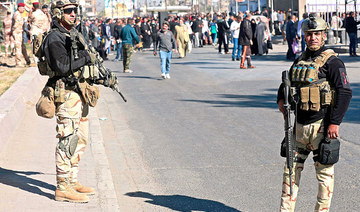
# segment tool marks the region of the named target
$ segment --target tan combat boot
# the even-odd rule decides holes
[[[58,201],[63,201],[79,203],[86,203],[89,201],[89,197],[84,194],[79,193],[74,190],[71,186],[69,186],[68,180],[67,180],[64,178],[57,178],[57,187],[55,193],[55,200]]]
[[[95,193],[95,189],[91,187],[88,187],[84,186],[78,182],[73,182],[75,183],[71,183],[71,187],[76,191],[83,194],[90,195],[94,195]]]

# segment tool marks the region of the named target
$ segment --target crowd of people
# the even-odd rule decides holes
[[[175,50],[179,53],[179,58],[183,58],[194,48],[200,48],[206,45],[214,45],[220,54],[230,54],[230,46],[232,50],[231,60],[241,61],[241,68],[255,68],[251,63],[251,55],[262,55],[268,53],[268,43],[271,39],[268,22],[258,16],[254,17],[255,13],[250,12],[245,14],[241,12],[237,15],[224,13],[211,15],[212,14],[204,14],[177,16],[171,16],[165,17],[163,21],[153,17],[140,17],[112,19],[100,19],[84,20],[86,30],[84,36],[99,53],[104,60],[108,60],[108,54],[112,51],[116,52],[114,63],[123,59],[124,68],[124,72],[132,72],[129,68],[132,52],[160,49],[160,60],[168,65],[161,65],[170,69],[170,58],[173,57],[172,51]],[[124,51],[124,38],[128,44],[132,44],[132,50],[128,47]],[[162,72],[162,78],[170,78],[167,70]],[[161,39],[166,30],[167,37],[171,37],[174,39],[166,39],[167,42]],[[122,32],[126,26],[131,27],[131,31]],[[246,58],[248,66],[243,66]],[[165,50],[167,54],[162,53],[161,50]],[[166,49],[163,45],[167,45]]]
[[[304,34],[301,30],[302,21],[308,17],[307,13],[303,13],[302,20],[298,21],[297,17],[291,10],[285,11],[278,10],[271,13],[265,8],[260,14],[260,11],[239,13],[191,14],[181,16],[173,15],[166,17],[162,20],[157,17],[148,16],[142,17],[133,17],[130,25],[134,30],[132,41],[128,40],[126,44],[130,44],[134,49],[124,48],[124,38],[121,31],[129,22],[128,18],[97,18],[81,20],[83,28],[82,32],[85,38],[99,53],[104,60],[108,60],[108,56],[111,51],[116,51],[114,62],[122,60],[125,72],[132,72],[129,67],[133,52],[156,49],[157,39],[164,27],[159,25],[165,20],[168,24],[168,29],[174,37],[176,42],[176,49],[179,54],[179,58],[184,58],[194,48],[200,48],[206,45],[214,45],[219,54],[231,54],[231,61],[240,61],[240,69],[254,68],[251,62],[251,55],[261,56],[268,53],[272,47],[271,38],[275,35],[282,35],[288,46],[287,59],[293,61],[298,53],[294,49],[294,43],[300,43],[302,53],[305,49]],[[51,19],[47,5],[40,6],[38,2],[34,2],[32,10],[27,18],[21,15],[24,11],[24,4],[19,2],[17,11],[13,14],[8,10],[7,17],[3,20],[5,43],[5,56],[16,56],[16,66],[30,65],[31,61],[26,51],[24,44],[32,41],[33,37],[50,29]],[[338,29],[345,28],[349,35],[350,41],[349,50],[350,56],[356,56],[356,25],[360,23],[355,21],[353,11],[347,16],[342,13],[340,17],[334,12],[328,21],[335,34],[335,38],[341,37]],[[243,64],[247,61],[247,67]]]

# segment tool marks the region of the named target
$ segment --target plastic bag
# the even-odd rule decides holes
[[[300,48],[298,42],[297,41],[293,41],[292,46],[291,44],[294,55],[295,54],[296,54],[300,52]]]
[[[190,40],[187,44],[187,50],[190,54],[192,50],[192,43]]]

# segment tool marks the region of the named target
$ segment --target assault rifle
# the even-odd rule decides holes
[[[284,87],[284,91],[283,89],[284,95],[284,103],[285,115],[284,113],[285,121],[284,127],[285,131],[285,135],[286,153],[286,159],[287,167],[289,171],[290,194],[291,196],[293,192],[292,187],[292,176],[294,159],[294,155],[293,148],[294,150],[292,136],[293,128],[291,124],[291,105],[289,102],[290,86],[289,73],[287,70],[282,72],[282,80]]]
[[[91,46],[89,46],[89,51],[94,54],[96,54],[96,61],[94,65],[98,68],[99,72],[99,78],[94,81],[95,84],[100,84],[106,87],[110,87],[110,88],[118,93],[122,98],[124,102],[127,102],[126,98],[123,95],[118,87],[118,83],[119,84],[116,76],[110,70],[110,69],[104,67],[103,64],[103,60],[95,49]]]
[[[94,84],[103,85],[103,86],[111,88],[112,90],[117,92],[126,103],[127,101],[124,96],[121,92],[118,86],[119,83],[115,74],[110,71],[110,69],[104,67],[102,58],[100,56],[98,52],[91,46],[86,46],[88,49],[92,54],[96,54],[96,60],[94,64],[97,68],[99,71],[99,76],[95,79],[93,81]],[[75,60],[78,59],[78,49],[77,47],[78,37],[79,36],[74,33],[70,33],[70,36],[72,44],[72,50],[74,57]],[[78,87],[80,88],[79,84]]]
[[[95,79],[93,81],[94,84],[99,84],[110,88],[118,93],[122,98],[124,102],[127,102],[126,98],[123,95],[118,87],[118,82],[117,78],[108,68],[104,67],[102,58],[100,56],[96,50],[91,46],[86,44],[84,39],[79,39],[79,35],[77,31],[75,30],[71,30],[70,35],[71,40],[72,44],[72,50],[74,57],[75,60],[78,59],[78,44],[82,44],[86,50],[87,50],[91,53],[96,55],[96,60],[93,65],[95,65],[99,71],[99,76]],[[79,84],[78,87],[80,87]]]

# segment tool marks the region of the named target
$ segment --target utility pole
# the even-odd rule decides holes
[[[112,18],[114,15],[113,4],[113,0],[111,0],[111,10]]]
[[[344,23],[345,27],[346,25],[347,20],[346,22],[347,17],[347,6],[348,2],[349,1],[345,0],[345,16]],[[345,30],[345,37],[344,35],[345,39],[345,46],[347,42],[347,37],[346,32]]]
[[[191,0],[191,12],[194,13],[194,0]]]
[[[237,0],[235,0],[235,7],[236,17],[238,14],[238,4]]]
[[[274,20],[273,20],[274,6],[274,0],[271,0],[271,15],[272,29],[274,31],[272,31],[274,34],[275,35]]]

